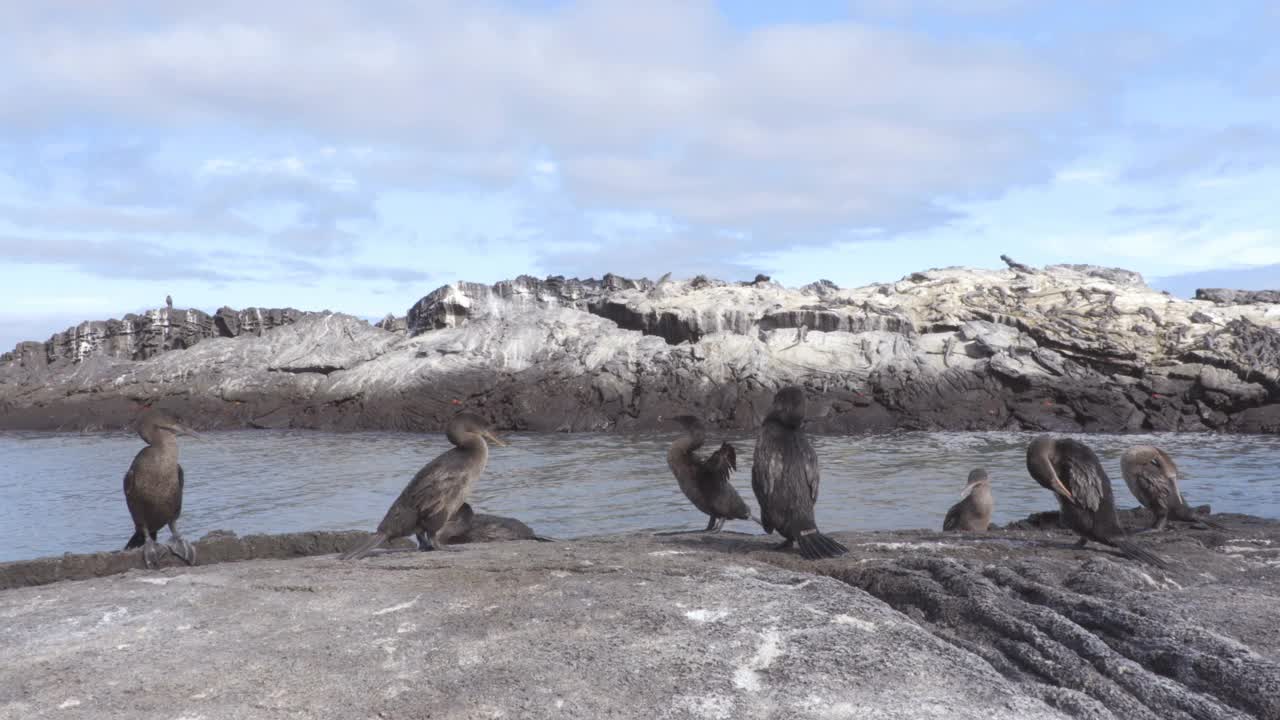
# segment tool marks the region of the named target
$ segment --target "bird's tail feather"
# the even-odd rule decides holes
[[[849,549],[837,541],[815,530],[806,534],[800,535],[797,540],[801,556],[809,560],[838,557],[847,553]]]
[[[1113,539],[1114,546],[1127,556],[1134,559],[1165,570],[1169,567],[1167,561],[1154,553],[1145,549],[1134,543],[1125,540]]]
[[[380,533],[374,533],[339,557],[343,560],[351,560],[358,559],[364,556],[381,544],[387,539],[385,534]]]
[[[558,542],[555,538],[546,537],[538,535],[533,535],[532,539],[539,542]]]
[[[146,538],[146,531],[138,528],[127,542],[124,549],[127,550],[141,547],[145,544]]]

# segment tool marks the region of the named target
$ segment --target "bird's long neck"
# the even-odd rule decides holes
[[[167,450],[172,449],[176,450],[177,443],[175,434],[158,428],[146,428],[141,434],[144,440],[150,445],[159,449],[163,449]]]
[[[993,500],[991,492],[991,486],[988,482],[976,483],[965,493],[973,502],[982,507],[989,507],[993,505]]]
[[[674,441],[672,447],[672,452],[677,452],[680,454],[686,454],[700,448],[705,442],[705,430],[698,428],[685,429],[685,434]]]
[[[161,457],[168,459],[171,458],[173,462],[177,463],[178,451],[178,445],[176,437],[173,433],[161,430],[154,430],[145,438],[154,452],[153,457],[157,454]]]
[[[798,414],[790,409],[773,409],[766,417],[764,422],[776,425],[788,431],[796,431],[801,429],[804,423],[804,416],[802,413]]]
[[[487,444],[482,436],[478,433],[470,432],[455,433],[451,431],[447,435],[449,441],[459,449],[469,453],[483,457],[487,457]]]

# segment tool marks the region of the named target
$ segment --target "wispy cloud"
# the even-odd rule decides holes
[[[8,262],[19,264],[44,265],[70,265],[89,275],[110,278],[132,278],[144,280],[170,279],[178,277],[218,282],[227,282],[247,278],[242,272],[226,271],[195,256],[153,242],[134,239],[120,240],[77,239],[64,237],[39,237],[0,235],[0,255]]]
[[[1079,88],[1068,76],[1011,47],[931,38],[854,23],[765,27],[739,37],[706,4],[674,2],[640,6],[592,3],[538,15],[490,4],[446,3],[367,12],[362,4],[331,0],[312,4],[221,5],[217,12],[185,5],[147,6],[145,24],[129,14],[66,26],[36,8],[25,13],[24,32],[9,38],[7,66],[21,70],[0,81],[0,105],[11,114],[53,122],[91,110],[121,122],[153,124],[232,123],[410,146],[429,156],[450,152],[462,167],[499,168],[533,138],[552,152],[568,191],[588,208],[641,206],[693,223],[746,227],[762,221],[832,224],[892,223],[930,211],[936,192],[993,193],[1012,179],[1046,173],[1043,138],[1029,128],[1078,100]],[[306,184],[295,166],[236,164],[234,187],[248,193],[304,191],[324,198],[311,208],[361,200],[358,193]]]

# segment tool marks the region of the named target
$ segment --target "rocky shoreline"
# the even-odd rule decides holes
[[[691,411],[722,428],[754,429],[778,386],[801,383],[809,392],[813,432],[1006,429],[1095,432],[1162,431],[1280,432],[1280,308],[1273,293],[1204,290],[1192,301],[1150,289],[1135,272],[1089,266],[1052,266],[1036,270],[1013,262],[1006,271],[951,268],[915,273],[897,282],[844,290],[824,280],[791,290],[761,277],[751,282],[631,280],[610,275],[598,281],[523,277],[491,286],[465,283],[441,287],[406,311],[374,325],[349,315],[282,310],[158,311],[120,321],[83,324],[44,343],[24,343],[0,359],[0,429],[93,430],[128,426],[141,403],[174,410],[199,428],[273,428],[438,430],[461,406],[479,412],[504,429],[540,431],[606,431],[656,428],[660,417]]]
[[[852,550],[846,558],[811,562],[770,548],[775,539],[734,533],[665,537],[627,535],[548,543],[525,541],[465,545],[455,552],[395,553],[347,564],[332,557],[359,533],[308,533],[240,538],[218,533],[197,543],[208,564],[143,571],[136,551],[0,564],[0,659],[0,717],[526,717],[821,718],[1280,718],[1280,632],[1273,620],[1280,593],[1280,523],[1247,516],[1215,515],[1226,529],[1144,533],[1137,539],[1172,562],[1167,572],[1139,565],[1104,549],[1079,549],[1044,516],[979,535],[915,531],[833,533]],[[21,583],[14,567],[59,564],[84,570],[105,555],[126,559],[132,569],[79,581],[41,584],[47,577],[29,571]],[[1145,518],[1122,512],[1131,527]]]

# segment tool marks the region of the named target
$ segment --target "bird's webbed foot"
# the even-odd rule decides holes
[[[171,538],[168,548],[173,554],[183,560],[188,565],[193,567],[196,563],[196,551],[195,547],[180,535],[176,518],[168,523]]]
[[[793,539],[789,538],[778,544],[773,546],[773,550],[787,550],[792,548],[794,544]]]
[[[193,567],[196,563],[196,549],[192,543],[180,537],[175,537],[167,546],[173,554],[183,560],[188,565]]]
[[[1087,538],[1082,537],[1075,543],[1075,547],[1082,548],[1086,546],[1088,542]]]
[[[721,531],[726,521],[727,518],[712,516],[703,532],[708,533],[717,533]]]
[[[143,557],[146,568],[151,569],[157,568],[159,563],[159,554],[156,542],[148,536],[143,547]]]

